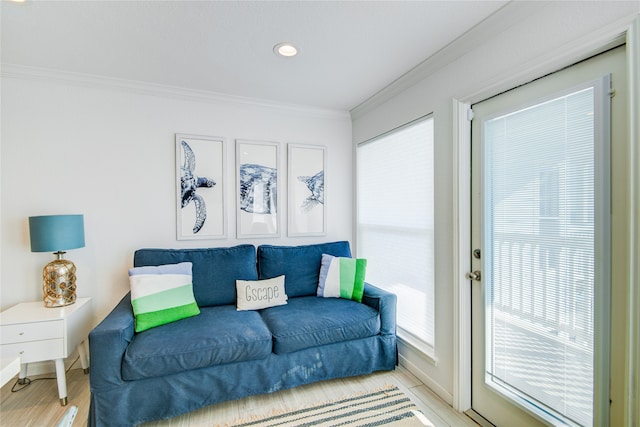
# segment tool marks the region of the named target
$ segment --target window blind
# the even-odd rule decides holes
[[[580,425],[592,425],[594,351],[595,221],[595,176],[594,89],[590,87],[484,122],[484,174],[486,194],[484,208],[486,258],[484,272],[488,313],[487,366],[487,382],[507,388],[542,407],[550,408],[564,418]]]
[[[412,340],[427,351],[432,351],[434,344],[434,228],[433,117],[427,117],[411,123],[375,139],[359,145],[357,151],[357,255],[368,260],[366,277],[368,282],[394,293],[398,296],[397,320],[400,336]]]

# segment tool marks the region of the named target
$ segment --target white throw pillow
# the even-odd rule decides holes
[[[282,275],[277,277],[269,279],[253,281],[240,280],[236,280],[237,300],[237,311],[252,310],[256,310],[286,304],[288,299],[285,290],[284,282],[286,276]]]

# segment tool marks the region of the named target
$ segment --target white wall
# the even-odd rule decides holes
[[[435,245],[436,249],[435,296],[435,339],[437,363],[433,363],[411,348],[401,345],[400,352],[403,362],[412,367],[424,381],[450,403],[454,400],[454,312],[453,289],[459,278],[454,278],[453,245],[455,221],[453,206],[455,194],[453,168],[453,99],[469,102],[476,102],[581,59],[610,42],[623,32],[640,9],[639,2],[564,2],[542,3],[514,2],[395,83],[352,112],[354,143],[359,143],[424,115],[433,113],[435,130]]]
[[[66,256],[77,264],[77,296],[93,298],[96,323],[101,320],[129,289],[127,269],[131,267],[133,250],[143,247],[221,247],[243,243],[298,244],[337,240],[352,240],[352,176],[351,121],[348,113],[269,104],[256,101],[224,98],[83,76],[66,75],[49,71],[4,67],[2,82],[1,178],[2,225],[0,306],[3,310],[18,302],[41,300],[41,268],[53,258],[53,254],[29,252],[28,216],[82,212],[85,216],[86,247],[69,251]],[[237,240],[235,230],[235,138],[280,142],[281,178],[286,176],[286,143],[325,145],[328,149],[327,184],[328,231],[325,237],[286,237],[286,191],[278,198],[282,213],[280,238]],[[220,240],[176,241],[175,140],[176,133],[227,137],[227,191],[228,239]]]

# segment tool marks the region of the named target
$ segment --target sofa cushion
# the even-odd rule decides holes
[[[192,277],[192,264],[188,262],[158,266],[148,266],[129,269],[132,308],[135,316],[135,331],[139,332],[168,323],[196,315],[200,313],[193,294]]]
[[[136,334],[126,350],[122,366],[122,375],[124,380],[133,380],[168,375],[173,373],[215,365],[266,358],[272,351],[272,336],[258,313],[254,311],[236,311],[235,305],[222,306],[201,308],[201,315],[161,326]]]
[[[315,296],[308,297],[290,298],[287,305],[268,308],[261,311],[261,315],[273,336],[273,351],[277,354],[283,354],[316,346],[353,340],[377,335],[380,331],[380,324],[379,313],[369,306],[349,300],[334,298],[319,298]]]
[[[257,256],[259,279],[266,279],[285,275],[285,287],[289,298],[316,295],[322,253],[340,257],[351,257],[350,247],[347,241],[334,242],[299,246],[284,246],[262,245],[258,247]]]
[[[317,296],[328,298],[333,297],[350,299],[361,303],[364,289],[367,260],[342,257],[335,257],[323,253],[322,258],[317,291]]]
[[[246,244],[227,248],[181,249],[138,249],[134,255],[134,267],[147,266],[153,266],[186,262],[192,262],[193,284],[194,295],[197,303],[200,307],[235,304],[236,300],[236,280],[257,280],[256,259],[255,246]]]

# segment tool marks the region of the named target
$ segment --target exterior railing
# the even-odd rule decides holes
[[[489,267],[493,286],[491,296],[494,309],[514,322],[519,322],[529,328],[535,328],[537,332],[553,336],[571,343],[591,349],[593,340],[594,292],[595,271],[593,251],[586,253],[583,249],[593,242],[593,236],[579,234],[562,237],[531,235],[523,239],[522,234],[493,233],[493,253],[486,260]]]

